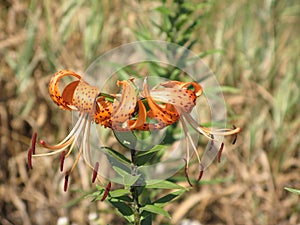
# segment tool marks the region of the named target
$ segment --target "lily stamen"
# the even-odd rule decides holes
[[[92,181],[92,183],[94,183],[96,179],[98,173],[99,163],[100,162],[96,162],[93,172]]]
[[[65,158],[65,151],[62,151],[60,159],[60,170],[62,173],[64,164]]]
[[[222,143],[220,148],[218,152],[218,156],[217,160],[220,164],[221,160],[221,157],[224,146],[224,143]]]

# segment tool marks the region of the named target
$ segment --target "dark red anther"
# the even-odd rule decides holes
[[[32,138],[31,142],[32,140],[31,146],[32,150],[32,154],[35,154],[35,147],[37,138],[37,134],[35,131],[32,137]]]
[[[31,142],[31,146],[28,150],[27,158],[28,164],[30,169],[33,169],[32,162],[32,155],[35,154],[35,147],[37,138],[37,134],[35,131],[32,136]]]
[[[187,181],[192,188],[193,186],[189,178],[188,171],[188,164],[186,159],[184,159],[185,163],[185,174]]]
[[[29,168],[32,169],[33,169],[32,163],[32,159],[33,151],[32,147],[28,149],[27,159]]]
[[[204,171],[205,170],[201,169],[198,176],[197,181],[198,183],[200,181],[203,175]]]
[[[65,175],[64,188],[64,192],[66,192],[68,187],[69,173],[69,171],[67,171]]]
[[[217,156],[218,162],[219,164],[221,160],[221,158],[222,152],[224,147],[224,143],[222,143],[218,152],[218,158]]]
[[[94,183],[97,177],[99,165],[99,162],[96,162],[93,172],[92,181],[92,183]]]
[[[237,137],[238,134],[236,134],[238,133],[234,134],[232,144],[233,145],[236,143]],[[233,129],[236,129],[236,126],[233,125]]]
[[[203,175],[204,171],[204,167],[202,163],[200,163],[200,170],[197,181],[198,183],[200,181]]]
[[[60,159],[60,170],[62,173],[64,164],[65,156],[66,151],[62,151]]]
[[[110,181],[106,187],[105,191],[100,201],[104,201],[107,197],[111,188],[111,183]]]

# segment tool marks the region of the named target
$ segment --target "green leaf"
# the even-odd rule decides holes
[[[150,225],[154,224],[152,222],[152,214],[151,212],[143,211],[141,214],[141,225]]]
[[[140,208],[141,210],[150,212],[155,214],[159,214],[163,215],[168,218],[171,219],[171,217],[169,213],[160,207],[156,205],[145,205],[145,206]]]
[[[285,187],[284,189],[290,192],[300,195],[300,190],[292,188]]]
[[[117,189],[119,190],[110,191],[109,194],[110,198],[114,198],[115,200],[119,200],[125,202],[132,202],[132,200],[129,196],[130,192],[129,193],[129,189]]]
[[[179,30],[185,23],[189,21],[189,18],[187,14],[182,14],[181,16],[180,14],[175,23],[175,27]]]
[[[102,148],[104,151],[115,159],[121,162],[126,164],[130,164],[132,162],[122,154],[117,151],[114,150],[114,149],[107,147],[102,147]]]
[[[119,175],[123,177],[123,183],[125,187],[131,186],[135,184],[138,179],[140,178],[141,174],[136,175],[134,176],[130,174],[118,167],[113,166],[113,168]]]
[[[110,191],[110,196],[114,198],[117,197],[124,196],[128,196],[126,195],[130,194],[129,190],[125,189],[117,189],[119,190]]]
[[[153,203],[158,206],[163,206],[167,204],[176,199],[184,193],[187,191],[183,190],[179,190],[174,192],[173,192],[166,195],[158,199]]]
[[[160,7],[156,7],[154,10],[161,13],[162,14],[166,15],[170,15],[172,12],[168,7],[164,6],[158,6]]]
[[[161,181],[162,180],[158,180],[152,179],[154,180],[148,180],[147,179],[145,188],[149,188],[166,189],[183,189],[185,190],[186,188],[175,183],[170,181],[165,180]]]
[[[136,142],[136,136],[131,132],[125,132],[121,131],[113,130],[115,138],[117,139],[119,143],[127,149],[135,149],[137,143]]]
[[[133,212],[132,208],[126,204],[127,203],[121,201],[117,201],[113,199],[110,199],[109,201],[112,205],[112,206],[116,208],[121,215],[131,223],[133,223],[134,219]]]
[[[151,149],[147,151],[139,152],[137,159],[137,164],[139,165],[143,165],[150,160],[153,156],[157,154],[158,155],[159,155],[158,152],[163,151],[168,147],[161,145],[157,145],[155,146]]]
[[[163,145],[155,145],[153,148],[147,151],[146,151],[139,153],[139,156],[141,156],[149,154],[153,152],[161,151],[163,149],[164,151],[167,147]]]

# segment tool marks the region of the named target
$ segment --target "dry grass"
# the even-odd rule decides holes
[[[300,224],[299,197],[284,190],[284,187],[300,188],[300,157],[299,153],[300,139],[299,131],[300,127],[300,74],[299,54],[300,38],[300,4],[296,1],[243,1],[223,1],[212,5],[208,16],[197,33],[199,40],[193,51],[198,52],[216,48],[223,49],[225,53],[210,55],[204,59],[215,73],[221,84],[240,88],[239,94],[225,93],[230,121],[242,127],[243,131],[234,147],[227,145],[221,164],[211,166],[203,179],[233,178],[228,182],[203,185],[199,191],[191,191],[180,200],[167,206],[175,224],[185,217],[198,220],[205,224]],[[118,224],[106,203],[90,204],[88,200],[84,200],[68,208],[61,207],[67,202],[72,200],[91,188],[86,180],[86,172],[83,165],[72,181],[73,191],[62,193],[61,177],[53,158],[45,158],[35,164],[35,170],[29,171],[26,161],[27,150],[32,132],[37,130],[52,143],[65,135],[71,123],[70,113],[58,110],[49,99],[47,91],[47,83],[52,73],[63,68],[71,69],[81,73],[97,55],[121,44],[136,40],[131,30],[136,29],[136,20],[142,20],[151,34],[150,22],[144,19],[153,17],[150,8],[161,3],[142,3],[133,0],[124,2],[107,0],[86,2],[70,0],[59,3],[52,1],[14,1],[0,2],[0,125],[0,194],[1,224],[55,224],[59,217],[65,216],[78,224],[86,224],[89,213],[101,209],[99,224]]]

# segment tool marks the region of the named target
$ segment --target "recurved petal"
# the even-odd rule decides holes
[[[130,129],[133,130],[138,128],[142,126],[146,123],[146,118],[147,114],[146,109],[142,101],[140,100],[138,100],[138,115],[136,120],[135,121],[131,120],[129,126],[130,124]]]
[[[195,82],[182,82],[180,85],[181,87],[186,88],[188,89],[190,85],[191,86],[193,87],[193,90],[192,90],[197,97],[201,95],[203,91],[202,86],[199,84]]]
[[[153,98],[152,93],[150,94],[148,85],[147,84],[145,79],[144,86],[144,94],[147,100],[150,110],[148,114],[149,117],[157,120],[165,124],[171,124],[177,121],[179,117],[178,111],[169,103],[167,97],[163,96],[156,95],[154,94],[157,98]],[[166,103],[161,106],[155,102],[155,100],[161,102]],[[162,92],[159,94],[168,94],[168,92]],[[159,99],[161,100],[156,100]]]
[[[164,87],[173,88],[183,89],[192,91],[197,97],[201,95],[203,91],[202,86],[199,84],[195,82],[188,82],[172,81],[169,81],[159,84]]]
[[[49,91],[50,96],[55,103],[61,108],[66,110],[70,110],[72,109],[68,106],[69,104],[68,102],[64,100],[63,96],[60,94],[59,87],[59,80],[66,76],[73,76],[79,79],[81,79],[81,76],[72,71],[68,70],[61,70],[53,75],[50,81],[48,89]]]
[[[62,98],[68,105],[68,107],[72,108],[72,106],[70,106],[74,104],[72,104],[73,98],[73,96],[76,89],[78,85],[79,81],[79,80],[72,82],[65,87],[62,94]]]
[[[125,81],[118,81],[117,85],[122,85],[122,91],[121,98],[119,101],[115,100],[113,104],[112,121],[118,123],[122,123],[129,120],[130,115],[134,110],[136,105],[137,99],[136,93],[134,88],[128,81],[124,80]]]
[[[151,98],[156,101],[159,102],[171,104],[178,108],[187,112],[190,112],[195,105],[195,103],[196,97],[194,93],[188,90],[176,88],[164,88],[166,89],[161,89],[151,90],[150,93]]]

